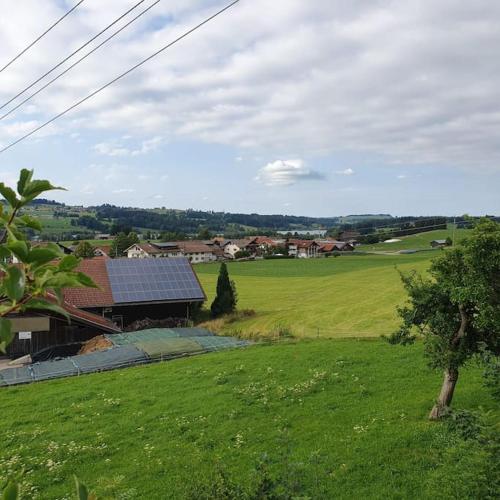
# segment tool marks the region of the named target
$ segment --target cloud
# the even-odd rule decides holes
[[[129,149],[120,146],[116,146],[112,144],[103,142],[94,145],[93,148],[98,154],[114,157],[115,156],[127,156],[131,153]]]
[[[406,178],[407,176],[403,174],[399,175],[396,177],[401,180]]]
[[[161,137],[157,136],[147,140],[142,141],[140,148],[135,150],[130,153],[134,156],[145,154],[154,151],[159,147],[163,140]]]
[[[346,169],[334,172],[337,174],[340,175],[350,176],[354,174],[355,173],[353,169],[351,168],[346,168]]]
[[[131,193],[135,192],[135,189],[129,188],[119,188],[111,191],[115,194],[120,194]]]
[[[268,186],[287,186],[295,184],[299,181],[312,180],[321,180],[325,177],[320,173],[315,171],[305,166],[304,161],[300,159],[291,159],[289,160],[277,160],[269,163],[260,169],[256,179]]]
[[[497,49],[500,45],[500,2],[449,0],[445,1],[391,2],[273,0],[271,15],[264,19],[261,13],[270,9],[268,0],[241,2],[196,33],[75,110],[61,127],[139,137],[146,135],[172,140],[191,140],[256,150],[245,157],[293,150],[305,158],[318,151],[334,152],[339,150],[381,156],[391,162],[460,166],[478,169],[500,168],[498,93],[500,78]],[[0,140],[3,144],[56,114],[144,58],[215,10],[213,0],[195,0],[187,2],[162,2],[145,17],[37,97],[35,114],[16,113],[14,121],[0,127]],[[5,102],[21,88],[67,54],[69,47],[77,46],[123,11],[123,1],[85,2],[74,15],[36,45],[2,75],[0,102]],[[16,54],[41,25],[47,25],[62,14],[64,3],[58,0],[10,2],[8,15],[0,18],[0,45],[4,54]],[[135,147],[101,143],[99,154],[119,156],[144,154],[159,144],[144,142]]]

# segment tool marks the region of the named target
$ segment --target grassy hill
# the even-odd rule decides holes
[[[366,251],[386,251],[390,252],[402,250],[421,249],[430,249],[430,241],[437,239],[445,239],[448,237],[453,238],[453,233],[455,233],[455,242],[457,243],[467,235],[470,230],[466,229],[456,229],[454,232],[451,226],[447,229],[430,231],[408,236],[398,237],[401,241],[392,243],[382,243],[361,245],[356,249]],[[389,235],[387,239],[391,238]]]
[[[413,269],[424,271],[428,268],[431,258],[437,256],[439,252],[431,251],[408,255],[348,255],[335,258],[317,259],[264,260],[252,262],[228,263],[230,278],[235,282],[239,298],[238,309],[254,309],[255,316],[241,318],[228,324],[218,320],[207,323],[210,328],[228,333],[272,335],[279,329],[288,328],[297,337],[343,337],[376,336],[393,331],[397,324],[395,308],[404,302],[404,294],[398,270],[407,271]],[[219,266],[218,264],[195,265],[195,270],[208,296],[208,305],[213,300]]]
[[[442,424],[431,423],[425,418],[441,383],[441,374],[426,369],[420,344],[412,347],[390,346],[382,341],[336,340],[318,340],[250,348],[75,378],[2,389],[2,426],[0,430],[0,481],[24,470],[23,482],[24,498],[68,498],[74,472],[102,498],[236,498],[234,482],[249,493],[259,488],[309,498],[483,498],[492,478],[488,478],[488,455],[477,451],[473,442],[460,440]],[[471,368],[463,372],[457,389],[455,407],[491,410],[490,421],[498,420],[498,409],[482,386],[478,369]]]

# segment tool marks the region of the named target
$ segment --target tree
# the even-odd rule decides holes
[[[117,234],[112,243],[111,248],[111,256],[115,258],[118,257],[122,257],[126,249],[134,244],[139,243],[139,238],[135,232],[131,232],[127,234],[123,233]]]
[[[204,227],[200,227],[199,229],[199,233],[198,234],[197,239],[203,240],[207,240],[211,239],[212,236],[208,228]]]
[[[211,312],[213,317],[217,317],[221,315],[230,313],[235,310],[237,302],[237,295],[234,282],[229,279],[226,263],[221,263],[216,290],[216,296],[211,306]]]
[[[74,255],[79,258],[93,258],[95,255],[95,248],[87,241],[83,241],[79,243],[74,252]]]
[[[500,224],[489,220],[481,220],[473,229],[469,238],[463,241],[460,246],[448,250],[430,265],[430,278],[424,278],[416,273],[401,276],[409,297],[409,304],[397,310],[402,320],[401,328],[389,338],[389,342],[407,344],[413,342],[416,337],[412,332],[414,326],[424,336],[425,352],[431,367],[442,369],[445,374],[440,394],[430,414],[429,419],[438,419],[445,415],[451,403],[461,367],[473,357],[485,356],[485,352],[491,356],[498,357],[500,353]]]
[[[32,247],[26,236],[29,230],[41,231],[41,224],[37,219],[27,215],[20,215],[21,210],[43,192],[61,188],[55,187],[45,180],[33,180],[33,170],[22,169],[16,191],[0,182],[0,194],[5,198],[5,204],[0,202],[0,267],[1,271],[0,284],[0,351],[5,352],[14,335],[11,328],[10,315],[31,310],[39,311],[44,310],[51,311],[69,319],[67,312],[61,306],[63,289],[67,287],[96,287],[92,280],[84,274],[75,270],[80,260],[74,255],[65,255],[57,244],[50,243],[45,247]],[[2,487],[2,498],[17,500],[20,495],[19,485],[14,481],[10,481]],[[96,496],[89,494],[86,487],[75,476],[75,483],[78,498],[90,500]]]

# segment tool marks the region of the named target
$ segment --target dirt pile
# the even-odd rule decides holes
[[[77,354],[87,354],[92,352],[105,350],[109,348],[113,347],[112,342],[107,339],[103,334],[98,336],[94,337],[83,344]]]

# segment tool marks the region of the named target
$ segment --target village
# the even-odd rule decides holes
[[[7,3],[0,17],[0,386],[3,419],[0,428],[0,498],[4,500],[308,500],[355,499],[490,500],[500,498],[500,187],[498,90],[500,86],[500,3],[420,0],[366,2],[283,0],[192,0],[183,3],[158,0],[25,0]]]

